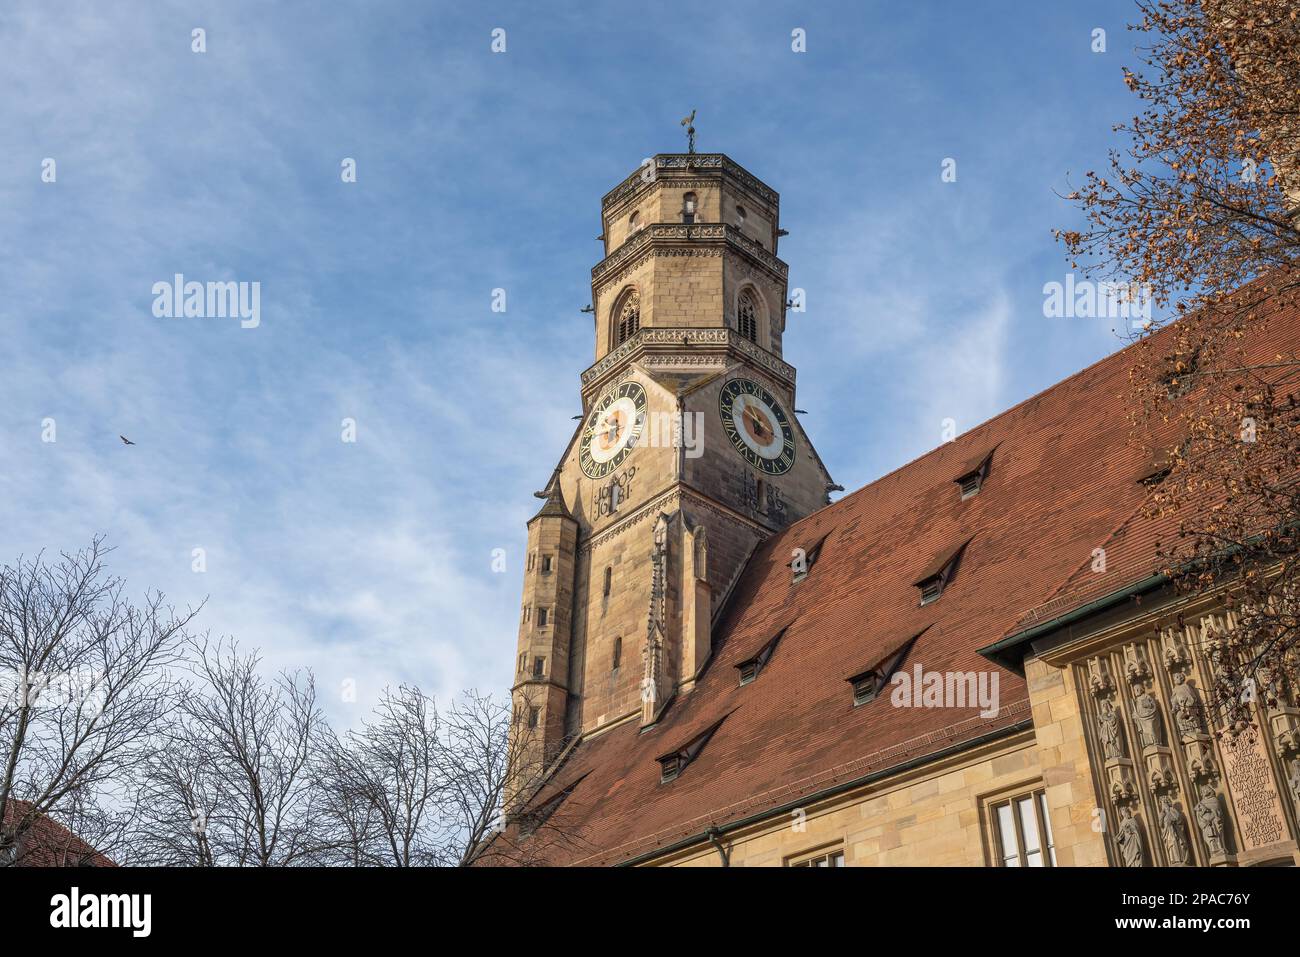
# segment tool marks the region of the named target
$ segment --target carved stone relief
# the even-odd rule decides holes
[[[1218,725],[1206,692],[1230,655],[1241,653],[1233,644],[1237,615],[1229,609],[1189,623],[1162,626],[1146,640],[1132,640],[1075,663],[1085,713],[1098,784],[1112,807],[1114,861],[1125,866],[1163,865],[1170,866],[1244,864],[1285,859],[1293,853],[1294,830],[1300,795],[1300,714],[1295,714],[1290,675],[1261,673],[1258,718],[1250,733],[1226,734]]]

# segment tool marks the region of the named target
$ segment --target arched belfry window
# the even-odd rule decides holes
[[[629,339],[639,331],[640,325],[640,304],[639,295],[634,289],[622,299],[615,318],[616,328],[615,344],[621,344]]]
[[[740,293],[737,306],[737,328],[741,335],[750,340],[756,342],[758,322],[757,317],[757,306],[752,289],[747,288]]]
[[[688,192],[683,195],[682,223],[690,224],[694,223],[698,208],[698,201],[696,193],[692,192]]]

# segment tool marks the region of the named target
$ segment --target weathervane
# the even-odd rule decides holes
[[[695,129],[693,124],[696,114],[696,110],[692,110],[691,114],[681,120],[681,125],[687,128],[688,144],[688,154],[695,154]]]

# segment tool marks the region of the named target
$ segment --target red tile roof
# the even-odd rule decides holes
[[[39,815],[19,839],[16,858],[10,863],[14,866],[41,867],[115,867],[114,862],[71,832],[68,828],[44,815]],[[30,811],[32,805],[28,802],[11,799],[6,806],[4,824],[9,826]]]
[[[585,852],[567,846],[555,863],[611,864],[649,854],[717,826],[782,807],[826,788],[1028,722],[1029,708],[1023,678],[991,663],[978,649],[1152,574],[1156,530],[1140,519],[1147,488],[1136,480],[1148,457],[1129,437],[1129,354],[1123,349],[777,534],[754,552],[715,631],[713,659],[693,690],[676,698],[658,725],[642,733],[635,720],[577,743],[539,796],[542,801],[581,778],[565,802],[566,827],[579,828]],[[905,665],[931,671],[998,672],[1001,712],[986,720],[976,709],[893,707],[888,692],[857,708],[845,679],[867,663],[880,661],[920,632]],[[662,784],[656,757],[701,733],[725,715],[727,719],[676,780]],[[954,577],[938,600],[922,608],[914,582],[969,540]],[[1250,348],[1262,356],[1294,349],[1299,323],[1293,313],[1273,322]],[[735,668],[786,626],[786,632],[755,681],[741,687]],[[994,448],[992,467],[980,493],[964,501],[954,480]],[[809,548],[825,536],[820,557],[804,581],[793,585],[789,563],[793,547]],[[1093,549],[1107,548],[1107,572],[1091,571]]]

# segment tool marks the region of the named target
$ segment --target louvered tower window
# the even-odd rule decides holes
[[[617,343],[621,344],[629,339],[639,331],[640,317],[640,310],[639,295],[634,292],[625,299],[618,317],[617,334]]]
[[[747,289],[740,294],[737,310],[737,323],[740,334],[751,341],[757,342],[757,314],[756,305],[751,291]]]

